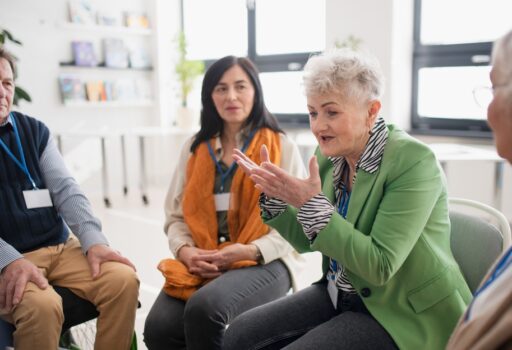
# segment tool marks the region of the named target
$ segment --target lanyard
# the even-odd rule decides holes
[[[342,186],[342,194],[338,207],[338,213],[342,215],[344,217],[342,218],[346,218],[351,193],[346,191],[346,187]],[[330,268],[333,272],[334,273],[331,277],[332,280],[336,279],[335,278],[334,274],[338,271],[338,266],[337,261],[332,258],[330,258]]]
[[[479,290],[476,291],[475,296],[475,297],[479,295],[481,293],[501,275],[512,263],[512,249],[509,249],[509,250],[496,266],[495,269],[492,274]]]
[[[346,187],[342,186],[342,194],[338,207],[338,213],[342,215],[343,218],[346,218],[348,207],[349,202],[351,193],[346,191]]]
[[[512,248],[509,248],[509,250],[497,264],[493,272],[489,278],[485,282],[475,293],[473,300],[469,306],[465,318],[465,322],[469,319],[473,303],[476,297],[477,297],[495,281],[507,268],[509,268],[512,263]]]
[[[207,144],[210,155],[212,159],[215,163],[217,168],[218,173],[221,175],[221,181],[220,192],[222,193],[224,190],[224,185],[226,180],[230,175],[236,167],[236,162],[233,162],[226,172],[223,172],[222,167],[221,167],[219,162],[216,158],[213,150],[211,146],[209,141],[207,141]],[[248,138],[245,142],[241,150],[243,154],[251,141],[254,135],[255,131],[254,131],[252,132],[251,132]]]
[[[11,119],[16,138],[17,144],[21,159],[21,163],[15,156],[4,142],[4,141],[0,139],[0,144],[10,157],[21,170],[26,174],[32,185],[33,189],[38,189],[35,183],[28,170],[20,138],[16,124],[14,116],[10,114]]]

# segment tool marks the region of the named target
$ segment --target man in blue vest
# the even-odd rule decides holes
[[[109,246],[98,219],[92,214],[91,205],[69,173],[46,125],[33,118],[11,110],[14,95],[15,63],[12,55],[0,47],[0,317],[15,325],[14,345],[17,350],[32,349],[57,349],[63,321],[62,301],[51,285],[57,285],[71,289],[77,295],[92,302],[99,312],[95,349],[129,349],[133,333],[139,283],[132,263]],[[68,226],[74,235],[70,236]]]

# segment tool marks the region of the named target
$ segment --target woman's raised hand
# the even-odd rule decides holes
[[[321,192],[321,183],[316,156],[311,157],[309,164],[309,177],[305,179],[300,179],[292,176],[282,169],[270,162],[268,150],[264,144],[260,151],[261,164],[257,165],[241,151],[237,149],[234,150],[233,158],[240,167],[255,183],[256,187],[268,196],[280,199],[294,207],[299,208],[311,198]]]

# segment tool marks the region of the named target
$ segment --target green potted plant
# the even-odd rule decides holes
[[[16,84],[14,94],[13,103],[14,105],[19,106],[19,101],[22,100],[26,100],[27,102],[31,102],[31,98],[29,94],[22,88],[17,85]],[[8,41],[18,45],[22,45],[22,43],[18,40],[14,38],[12,34],[8,31],[4,29],[0,29],[0,47],[4,46],[7,40]]]
[[[356,37],[352,35],[349,35],[345,40],[341,41],[340,42],[337,38],[335,41],[334,46],[337,48],[347,48],[355,51],[359,50],[360,47],[362,43],[362,39]]]
[[[178,60],[175,67],[175,72],[178,78],[179,86],[180,107],[177,114],[176,122],[177,126],[183,127],[185,128],[194,127],[199,118],[194,115],[198,113],[191,110],[188,106],[187,100],[189,95],[192,90],[196,78],[201,75],[204,71],[205,66],[203,61],[195,60],[187,60],[187,44],[185,36],[181,31],[178,35],[176,40],[178,53]]]

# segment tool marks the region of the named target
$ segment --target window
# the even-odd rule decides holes
[[[301,73],[303,67],[312,52],[322,51],[325,47],[325,0],[215,0],[183,0],[182,4],[183,12],[183,25],[188,44],[188,58],[205,60],[207,66],[219,58],[228,55],[247,56],[254,62],[260,71],[265,101],[270,111],[275,114],[281,123],[294,124],[308,123],[306,100],[302,92]],[[200,100],[189,101],[192,106],[199,106]],[[201,95],[198,92],[191,94],[192,97]]]
[[[508,31],[510,26],[509,16],[512,11],[512,2],[508,0],[449,0],[415,0],[415,14],[413,72],[412,130],[422,133],[485,137],[491,136],[486,120],[486,108],[478,105],[474,101],[473,90],[481,86],[489,86],[490,59],[493,41]]]

